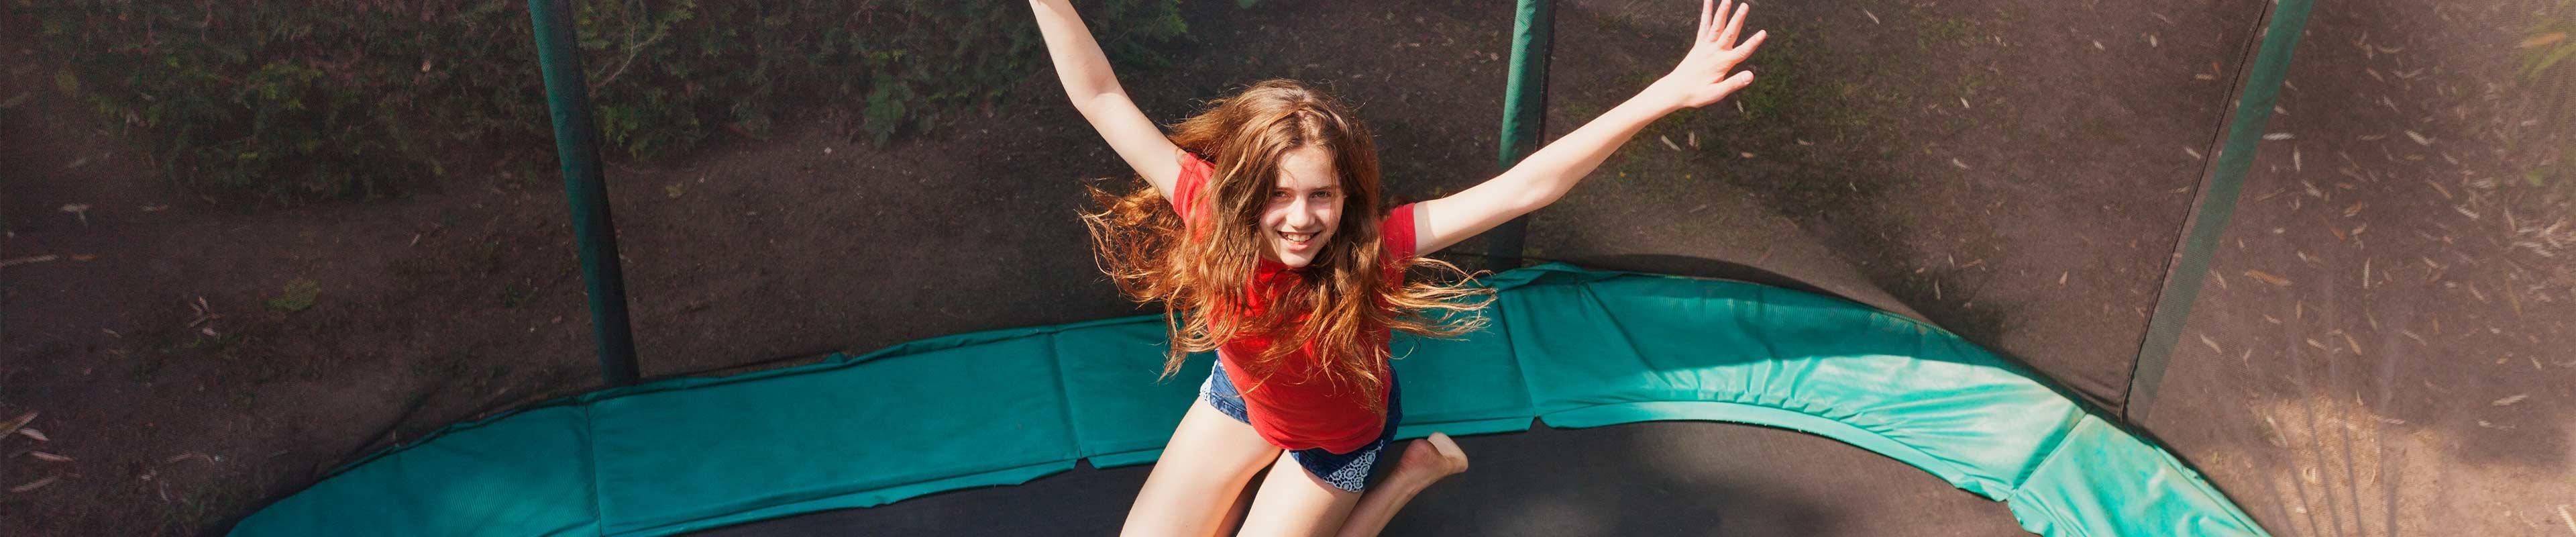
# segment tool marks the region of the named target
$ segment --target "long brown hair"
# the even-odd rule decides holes
[[[1163,301],[1171,339],[1162,373],[1166,378],[1178,371],[1188,353],[1210,351],[1240,336],[1267,336],[1273,343],[1258,356],[1236,356],[1245,373],[1264,380],[1281,371],[1279,360],[1312,343],[1318,361],[1295,377],[1357,386],[1370,409],[1382,408],[1376,361],[1387,357],[1386,346],[1367,337],[1376,326],[1431,337],[1453,337],[1483,328],[1485,317],[1459,314],[1478,310],[1491,300],[1491,290],[1464,284],[1404,283],[1401,270],[1393,282],[1381,262],[1384,207],[1378,158],[1368,132],[1329,97],[1290,80],[1269,80],[1208,104],[1206,110],[1175,125],[1171,140],[1183,150],[1211,161],[1216,170],[1195,204],[1207,229],[1192,233],[1158,190],[1147,184],[1120,194],[1091,184],[1088,191],[1098,207],[1082,214],[1102,269],[1133,301]],[[1245,318],[1253,276],[1266,247],[1257,226],[1285,153],[1310,146],[1330,152],[1345,198],[1337,227],[1320,256],[1300,271],[1295,285],[1266,300],[1268,308],[1258,317]],[[1465,276],[1455,265],[1418,255],[1398,262],[1405,268],[1422,268]]]

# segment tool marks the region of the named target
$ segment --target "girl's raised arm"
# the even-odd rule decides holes
[[[1753,81],[1751,72],[1729,72],[1763,41],[1768,33],[1758,32],[1736,44],[1748,6],[1705,0],[1694,45],[1676,69],[1634,97],[1573,132],[1544,147],[1499,176],[1451,196],[1422,202],[1416,206],[1417,252],[1427,254],[1487,230],[1509,220],[1555,202],[1646,125],[1675,110],[1710,105]]]
[[[1142,113],[1127,96],[1115,76],[1104,54],[1067,0],[1030,0],[1031,5],[1054,66],[1072,103],[1121,158],[1165,196],[1171,196],[1180,168],[1179,151],[1160,128]]]

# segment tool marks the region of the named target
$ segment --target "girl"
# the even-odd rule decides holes
[[[1175,374],[1187,353],[1215,350],[1220,358],[1149,476],[1124,524],[1125,535],[1214,535],[1239,526],[1245,535],[1373,535],[1423,487],[1467,468],[1465,454],[1443,433],[1409,443],[1389,470],[1385,453],[1401,418],[1399,387],[1387,362],[1390,331],[1452,337],[1479,328],[1482,319],[1451,316],[1482,307],[1486,289],[1403,282],[1406,267],[1456,268],[1423,256],[1556,201],[1644,126],[1673,111],[1711,104],[1751,83],[1753,74],[1734,70],[1767,36],[1759,31],[1737,43],[1746,8],[1705,0],[1694,44],[1676,69],[1629,100],[1482,184],[1444,198],[1382,210],[1380,175],[1371,138],[1337,101],[1292,81],[1270,80],[1218,101],[1165,134],[1128,99],[1088,31],[1065,0],[1030,0],[1054,66],[1074,106],[1148,185],[1122,195],[1092,189],[1100,210],[1083,214],[1104,269],[1131,299],[1165,302],[1172,335],[1163,375]],[[1242,504],[1247,483],[1266,466],[1270,469],[1248,506]]]

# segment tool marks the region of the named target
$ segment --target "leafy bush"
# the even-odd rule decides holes
[[[287,202],[324,197],[385,195],[406,184],[441,175],[459,160],[493,161],[492,149],[545,147],[550,131],[526,3],[522,0],[324,0],[219,2],[209,0],[20,0],[15,8],[37,22],[58,89],[140,136],[169,177],[222,193],[254,195]],[[993,103],[1005,88],[1044,64],[1044,51],[1024,3],[1016,0],[789,0],[700,4],[697,0],[602,0],[576,3],[575,21],[603,143],[627,158],[646,159],[689,149],[722,131],[760,137],[785,112],[820,108],[881,145],[903,132],[932,128],[947,114]],[[1185,34],[1176,0],[1096,0],[1080,6],[1105,48],[1123,63],[1160,63],[1149,47]],[[505,149],[502,156],[540,157]]]

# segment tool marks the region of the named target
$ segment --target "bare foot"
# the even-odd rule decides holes
[[[1435,432],[1426,438],[1415,440],[1408,444],[1399,462],[1398,471],[1418,476],[1426,481],[1432,481],[1468,470],[1469,462],[1462,449],[1446,434]]]

